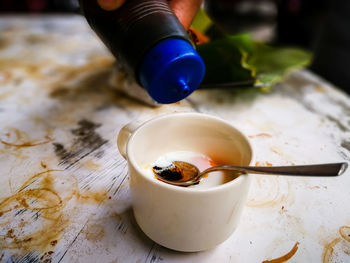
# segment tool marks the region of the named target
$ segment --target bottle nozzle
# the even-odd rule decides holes
[[[177,85],[178,92],[183,94],[185,97],[190,91],[190,87],[189,87],[187,82],[183,79],[179,79],[178,82],[178,87]]]

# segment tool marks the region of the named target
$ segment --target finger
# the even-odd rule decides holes
[[[204,0],[170,0],[169,3],[170,6],[186,30],[191,26],[192,21],[200,7],[203,1]]]
[[[97,0],[98,3],[101,8],[105,10],[110,11],[118,9],[125,1],[126,0]]]

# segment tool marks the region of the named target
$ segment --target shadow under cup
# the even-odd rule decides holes
[[[137,222],[146,235],[156,242],[171,249],[188,252],[205,250],[216,246],[228,238],[236,228],[248,193],[250,182],[250,175],[243,175],[225,184],[205,189],[188,188],[170,185],[160,181],[146,174],[144,169],[147,165],[151,165],[160,156],[169,152],[180,151],[188,151],[201,153],[222,164],[243,165],[250,165],[253,159],[252,149],[246,137],[240,132],[228,123],[215,117],[196,113],[178,113],[159,117],[147,122],[138,128],[130,137],[127,147],[127,155],[130,177],[130,186],[132,197],[134,214]]]

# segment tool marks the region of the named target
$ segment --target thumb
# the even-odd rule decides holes
[[[125,1],[126,0],[97,0],[98,5],[103,9],[107,11],[110,11],[118,9]]]
[[[192,21],[200,7],[203,1],[204,0],[170,0],[169,3],[170,6],[186,30],[190,27]]]

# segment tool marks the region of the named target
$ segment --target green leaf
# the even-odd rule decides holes
[[[191,28],[192,28],[201,33],[205,35],[211,39],[221,38],[227,35],[224,31],[224,30],[218,27],[209,17],[204,9],[200,9],[197,13],[193,21],[192,20]]]
[[[212,20],[211,20],[203,9],[200,9],[197,13],[192,23],[191,27],[204,34],[213,24]]]
[[[257,80],[269,86],[279,81],[283,80],[283,77],[288,73],[294,70],[299,69],[306,66],[310,64],[312,58],[311,53],[305,51],[301,49],[294,48],[278,47],[273,47],[260,43],[254,43],[254,47],[253,51],[247,60],[247,64],[256,70]]]
[[[206,68],[206,73],[202,84],[224,83],[236,81],[252,79],[251,70],[244,67],[242,61],[242,53],[239,46],[249,46],[249,43],[245,43],[245,39],[233,36],[227,38],[213,41],[208,43],[197,46],[197,51],[202,58],[205,64]]]
[[[269,87],[278,81],[281,81],[288,72],[295,70],[308,65],[311,61],[311,54],[303,50],[295,48],[272,47],[262,43],[254,42],[249,35],[236,35],[226,37],[222,39],[215,40],[197,47],[197,51],[201,56],[206,66],[206,73],[202,84],[209,84],[232,83],[252,80],[257,84]]]

